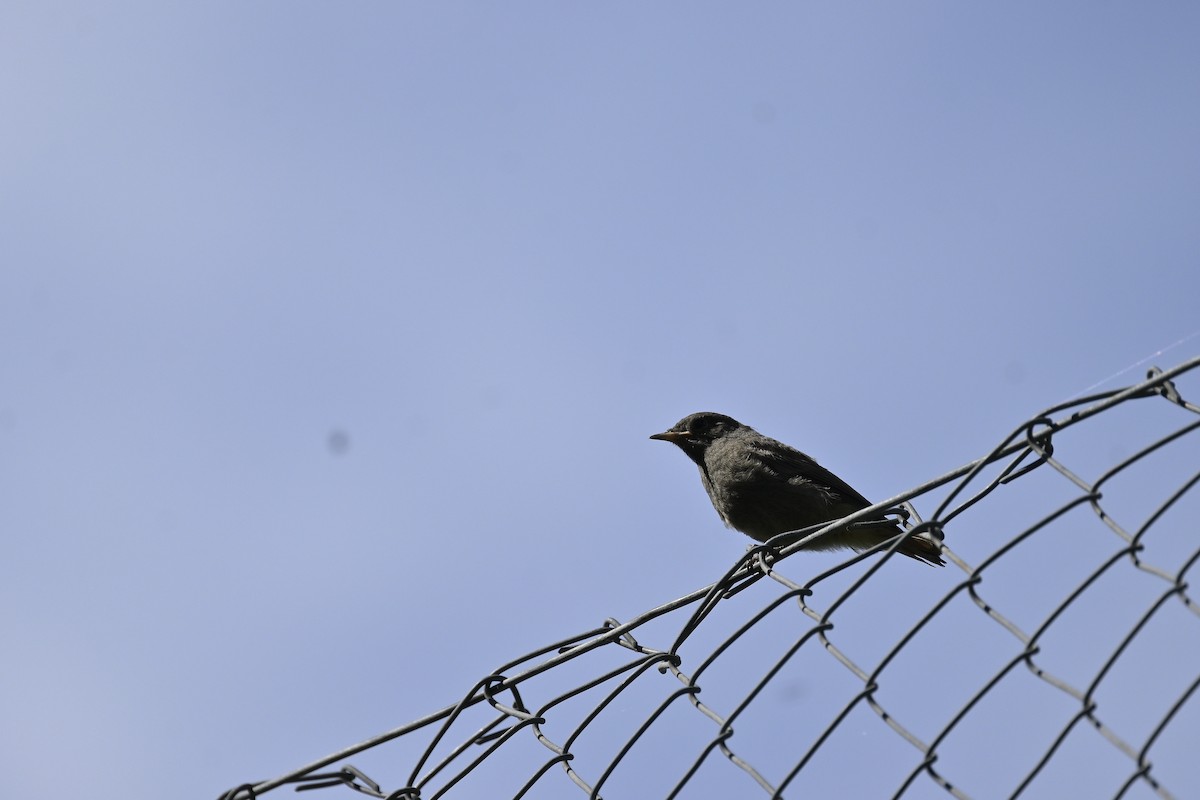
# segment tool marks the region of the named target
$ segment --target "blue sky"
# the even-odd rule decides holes
[[[0,785],[17,797],[54,782],[102,797],[153,796],[169,785],[201,797],[286,770],[451,703],[496,664],[613,616],[624,619],[717,579],[746,543],[720,526],[685,458],[646,437],[694,410],[721,410],[812,454],[872,498],[885,498],[979,456],[1023,419],[1181,341],[1153,362],[1167,367],[1196,354],[1200,179],[1200,10],[1188,4],[562,4],[17,2],[0,9],[0,521],[7,553],[0,564],[0,603],[7,653],[0,675]],[[1145,363],[1099,388],[1138,381]]]

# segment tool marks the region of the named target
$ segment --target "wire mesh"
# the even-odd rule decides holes
[[[234,787],[222,800],[247,800],[288,785],[304,791],[341,787],[388,800],[455,797],[784,797],[818,793],[878,797],[1200,797],[1200,767],[1193,751],[1200,738],[1200,608],[1189,593],[1187,575],[1199,558],[1200,407],[1181,396],[1177,380],[1200,365],[1199,357],[1124,389],[1062,403],[1025,421],[983,458],[839,521],[783,535],[749,550],[716,582],[623,623],[614,619],[501,665],[470,688],[457,703],[277,778]],[[905,518],[905,535],[802,581],[791,577],[812,562],[785,559],[812,542],[883,509]],[[949,566],[929,581],[886,567],[903,538],[925,531],[941,540],[948,530],[957,549],[944,548]],[[914,500],[936,509],[921,518]]]

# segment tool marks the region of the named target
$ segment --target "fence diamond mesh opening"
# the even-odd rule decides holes
[[[224,800],[245,800],[285,787],[391,798],[902,797],[1200,797],[1200,612],[1186,579],[1200,556],[1200,407],[1196,404],[1199,357],[1126,388],[1060,404],[1022,423],[990,452],[968,465],[837,522],[786,535],[749,550],[715,583],[626,621],[612,620],[501,665],[445,708],[277,778],[230,789]],[[894,569],[896,540],[814,575],[811,560],[789,558],[809,540],[843,528],[882,508],[906,518],[906,536],[925,531],[946,538],[946,567],[914,581],[912,572]]]

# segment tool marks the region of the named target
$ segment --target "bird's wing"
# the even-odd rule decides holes
[[[855,505],[855,509],[871,505],[870,501],[833,473],[823,467],[807,455],[780,442],[776,448],[763,449],[760,454],[764,462],[783,475],[794,475],[832,489],[836,493],[847,503]]]

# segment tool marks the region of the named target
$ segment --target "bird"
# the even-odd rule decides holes
[[[778,534],[842,518],[871,504],[863,495],[803,452],[764,435],[726,415],[713,412],[698,412],[685,417],[669,429],[648,438],[674,443],[699,467],[702,483],[714,507],[726,525],[763,543]],[[881,515],[867,519],[806,546],[814,550],[851,549],[860,552],[903,532],[896,520]],[[925,535],[914,535],[903,542],[896,551],[930,565],[944,566],[939,543]]]

